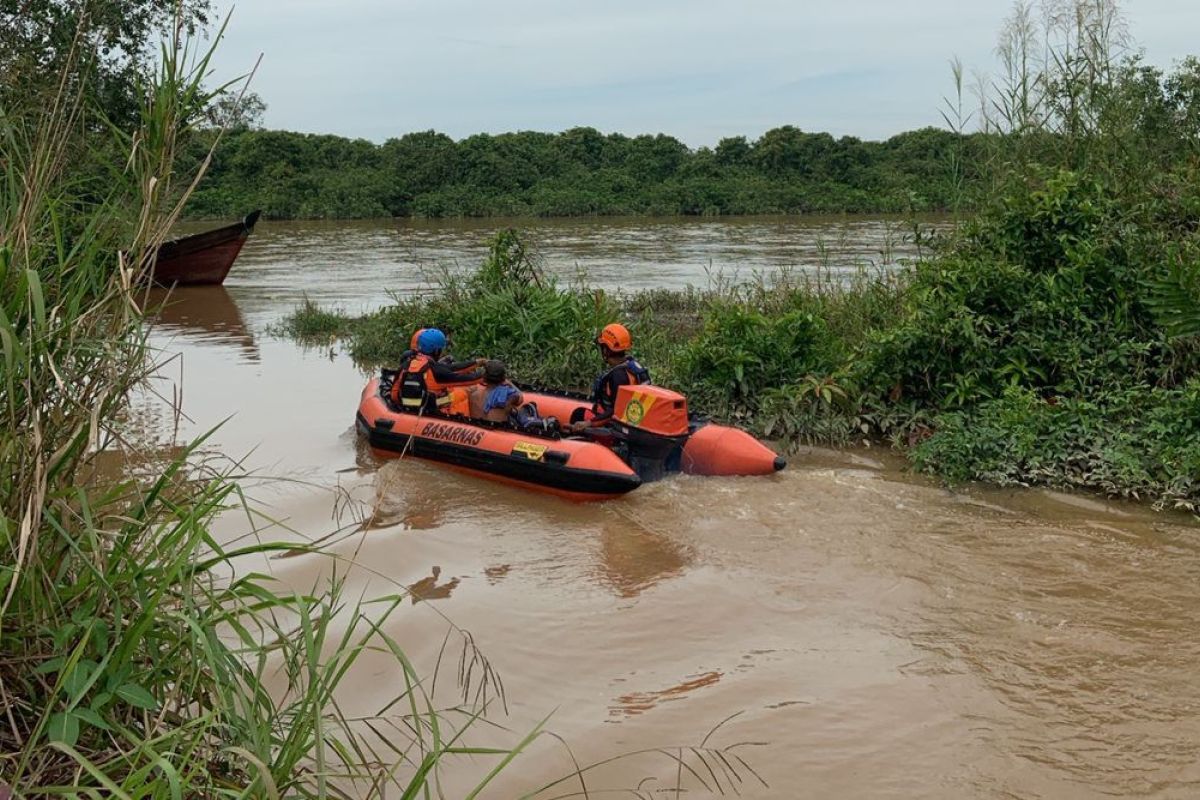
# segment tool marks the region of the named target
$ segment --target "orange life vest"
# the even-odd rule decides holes
[[[424,408],[424,412],[466,416],[470,416],[470,394],[462,383],[444,384],[438,380],[434,372],[435,361],[428,355],[418,354],[405,364],[403,372],[394,380],[390,395],[393,403],[406,410],[417,412]]]
[[[417,354],[408,364],[405,370],[392,385],[392,401],[407,410],[418,411],[424,406],[427,411],[438,410],[450,404],[451,400],[447,391],[447,387],[439,382],[434,375],[432,369],[434,362],[432,358],[425,354]]]

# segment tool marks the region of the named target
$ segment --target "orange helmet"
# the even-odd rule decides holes
[[[629,350],[632,346],[632,336],[626,327],[618,323],[613,323],[604,327],[595,342],[615,352],[623,352]]]
[[[410,342],[410,349],[415,351],[418,350],[418,340],[421,334],[428,329],[422,328],[415,331],[412,336]]]

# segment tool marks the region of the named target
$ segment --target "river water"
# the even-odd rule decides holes
[[[594,762],[643,749],[695,746],[718,724],[707,744],[744,758],[688,755],[695,776],[664,754],[634,755],[585,772],[588,790],[639,787],[644,796],[668,796],[678,780],[694,796],[706,796],[700,781],[752,798],[1183,798],[1200,796],[1200,541],[1190,519],[1090,497],[970,486],[953,491],[908,473],[889,452],[803,450],[783,473],[758,479],[672,478],[606,504],[577,505],[407,460],[379,465],[357,444],[352,422],[365,375],[334,345],[303,349],[266,332],[305,295],[356,311],[424,286],[422,275],[474,265],[494,224],[262,223],[223,288],[178,290],[152,335],[168,360],[152,393],[136,398],[134,419],[148,442],[190,437],[223,422],[209,446],[243,462],[260,538],[327,536],[333,559],[312,555],[273,560],[266,566],[283,586],[307,591],[336,572],[352,599],[409,590],[408,600],[383,625],[421,669],[433,670],[445,641],[448,619],[469,632],[503,682],[505,704],[470,739],[483,744],[514,743],[541,720],[563,741],[542,736],[482,796],[517,797]],[[839,219],[525,222],[551,271],[621,287],[702,285],[714,275],[768,276],[780,268],[843,270],[913,255],[894,221]],[[337,699],[346,715],[375,715],[404,685],[388,655],[371,652],[358,663]],[[457,797],[491,768],[495,760],[480,756],[455,761],[442,775],[446,797]],[[443,660],[440,695],[456,695],[457,634]],[[218,534],[231,540],[253,532],[244,512],[220,518]],[[557,785],[545,798],[580,791],[578,779]],[[182,415],[171,414],[162,398],[181,397]]]

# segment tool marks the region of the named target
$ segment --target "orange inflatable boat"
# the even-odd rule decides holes
[[[385,369],[381,377],[370,380],[362,394],[355,424],[378,457],[410,456],[436,461],[456,469],[577,500],[598,500],[619,496],[672,472],[714,476],[768,475],[785,467],[785,460],[746,432],[690,416],[683,395],[652,385],[620,386],[613,422],[587,436],[575,436],[566,431],[535,431],[471,418],[402,410],[389,401],[390,386],[397,373]],[[591,407],[585,395],[530,389],[523,392],[525,401],[536,403],[540,415],[566,421],[579,409]]]

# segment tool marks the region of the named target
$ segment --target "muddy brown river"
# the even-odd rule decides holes
[[[803,450],[770,479],[673,477],[606,504],[579,505],[457,474],[412,459],[380,464],[358,446],[352,422],[365,375],[335,345],[303,349],[266,332],[305,295],[354,310],[386,303],[388,293],[421,290],[423,273],[474,265],[494,224],[265,224],[251,238],[224,288],[179,290],[152,337],[170,359],[155,385],[159,395],[182,397],[182,417],[149,392],[135,399],[135,421],[147,441],[163,443],[213,428],[212,449],[244,461],[258,537],[322,538],[337,559],[304,554],[265,565],[284,587],[308,590],[337,572],[352,599],[409,592],[384,627],[423,670],[436,666],[450,620],[470,633],[503,682],[507,711],[499,704],[472,737],[476,744],[513,744],[542,719],[559,738],[541,737],[481,796],[514,798],[603,759],[645,749],[698,745],[704,740],[744,759],[762,780],[734,761],[691,761],[695,776],[662,753],[631,756],[585,772],[587,790],[639,789],[643,796],[671,796],[678,781],[693,796],[706,796],[702,782],[748,798],[1188,798],[1200,796],[1200,542],[1191,518],[1085,496],[970,486],[952,491],[909,473],[890,452]],[[841,218],[806,220],[548,222],[528,224],[551,270],[627,287],[702,285],[716,273],[750,276],[787,268],[850,269],[863,258],[882,264],[912,253],[891,221]],[[376,714],[404,685],[391,656],[371,652],[358,663],[337,698],[348,716]],[[493,757],[463,757],[441,775],[445,797],[459,797],[495,764]],[[253,533],[245,512],[220,518],[218,534],[230,540]],[[452,702],[456,694],[457,638],[436,690]],[[580,793],[577,779],[560,784],[541,797]]]

